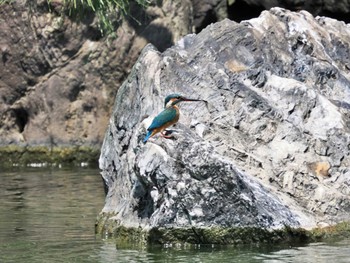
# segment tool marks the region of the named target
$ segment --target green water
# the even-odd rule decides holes
[[[0,171],[0,263],[15,262],[133,262],[274,262],[350,262],[350,240],[345,240],[329,243],[317,243],[304,246],[277,246],[226,248],[203,246],[191,249],[158,247],[144,248],[119,248],[110,240],[106,240],[95,236],[94,231],[95,218],[103,206],[104,200],[103,186],[98,170],[83,169],[73,170],[47,170],[37,168],[7,172]]]

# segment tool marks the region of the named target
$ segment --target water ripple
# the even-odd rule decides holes
[[[102,182],[98,170],[81,169],[77,170],[46,170],[37,168],[23,171],[7,172],[0,172],[0,261],[5,263],[20,262],[24,263],[51,262],[65,263],[69,262],[134,263],[154,263],[159,262],[198,263],[213,262],[217,263],[234,262],[247,262],[251,263],[266,262],[270,263],[281,262],[301,262],[305,263],[333,261],[339,263],[350,262],[350,239],[331,243],[316,243],[305,246],[293,247],[241,247],[235,248],[212,246],[198,246],[190,249],[179,247],[120,248],[111,240],[103,240],[95,236],[94,227],[96,217],[103,207],[104,201],[104,194]]]

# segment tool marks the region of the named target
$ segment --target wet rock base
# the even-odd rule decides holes
[[[350,238],[350,222],[343,222],[332,226],[320,227],[309,230],[302,228],[293,228],[286,226],[280,229],[267,229],[256,227],[208,227],[202,228],[198,227],[186,228],[171,228],[157,227],[149,229],[144,229],[141,227],[126,227],[121,225],[118,221],[109,219],[114,215],[102,213],[97,219],[95,228],[96,234],[100,235],[104,238],[110,238],[115,240],[116,244],[125,246],[164,245],[172,245],[189,246],[197,244],[212,245],[232,245],[255,244],[288,244],[295,245],[306,244],[312,242],[319,242],[334,239]]]

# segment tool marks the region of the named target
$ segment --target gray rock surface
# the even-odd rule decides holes
[[[258,17],[263,10],[268,10],[274,7],[279,7],[295,11],[306,10],[315,16],[320,15],[334,18],[341,21],[348,23],[350,22],[350,0],[344,0],[337,1],[331,0],[314,0],[310,1],[290,0],[286,0],[282,1],[278,0],[191,0],[193,7],[193,24],[196,29],[195,31],[198,32],[210,24],[220,21],[225,18],[228,18],[237,22],[253,18]]]
[[[228,20],[211,25],[197,35],[188,35],[162,53],[149,45],[143,51],[128,78],[118,92],[113,112],[105,137],[99,163],[108,192],[102,216],[109,219],[102,223],[115,222],[121,226],[148,229],[160,227],[220,227],[253,226],[270,228],[280,228],[284,225],[307,228],[349,220],[350,208],[350,152],[349,120],[350,98],[349,87],[350,27],[342,22],[323,17],[314,17],[306,11],[296,13],[277,8],[262,13],[260,17],[239,24]],[[179,123],[175,128],[176,141],[155,136],[145,145],[141,142],[153,117],[162,109],[164,96],[176,92],[190,97],[208,100],[208,107],[203,103],[185,103],[181,105],[182,114]]]
[[[133,7],[132,12],[133,18],[121,20],[114,37],[102,38],[96,18],[91,14],[87,14],[81,22],[60,15],[62,1],[37,0],[31,1],[17,0],[0,6],[0,52],[2,58],[0,70],[0,146],[11,144],[30,145],[86,145],[100,147],[117,90],[129,73],[143,47],[148,43],[153,43],[159,50],[164,50],[186,34],[191,33],[192,9],[189,1],[180,1],[166,0],[157,4],[152,4],[145,10]],[[37,3],[31,10],[28,3]],[[136,24],[136,18],[142,25]],[[51,8],[47,8],[50,2]]]
[[[179,1],[173,0],[155,1],[145,10],[133,6],[130,10],[134,18],[124,19],[116,29],[116,38],[105,38],[101,36],[96,19],[92,14],[87,14],[79,24],[76,20],[60,16],[62,1],[30,0],[17,0],[0,6],[0,53],[1,57],[0,78],[0,147],[11,145],[31,146],[40,145],[48,146],[75,145],[86,145],[100,148],[116,92],[126,78],[144,46],[151,42],[161,52],[172,45],[182,37],[194,30],[199,31],[210,23],[231,16],[230,12],[246,13],[247,10],[227,8],[241,1],[207,0],[189,0]],[[258,5],[268,8],[277,5],[295,9],[306,8],[314,14],[328,12],[337,13],[342,20],[342,14],[349,12],[349,4],[345,1],[312,1],[283,1],[246,1],[249,5],[247,14],[253,10],[251,6]],[[142,22],[140,26],[136,21]]]

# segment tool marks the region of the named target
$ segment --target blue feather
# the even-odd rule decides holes
[[[166,107],[166,106],[171,99],[181,97],[181,95],[176,93],[172,94],[171,94],[166,97],[164,103],[164,107]]]
[[[144,137],[143,143],[146,143],[147,141],[150,137],[152,133],[152,131],[148,131],[148,134],[147,132],[145,139]]]
[[[176,109],[172,108],[167,108],[157,115],[152,122],[152,123],[147,130],[150,131],[154,130],[154,129],[162,127],[162,126],[176,118]]]
[[[173,108],[167,108],[164,110],[155,117],[152,122],[150,126],[148,127],[146,136],[143,141],[145,144],[150,137],[151,137],[153,130],[161,127],[167,123],[170,122],[176,118],[177,111]]]

